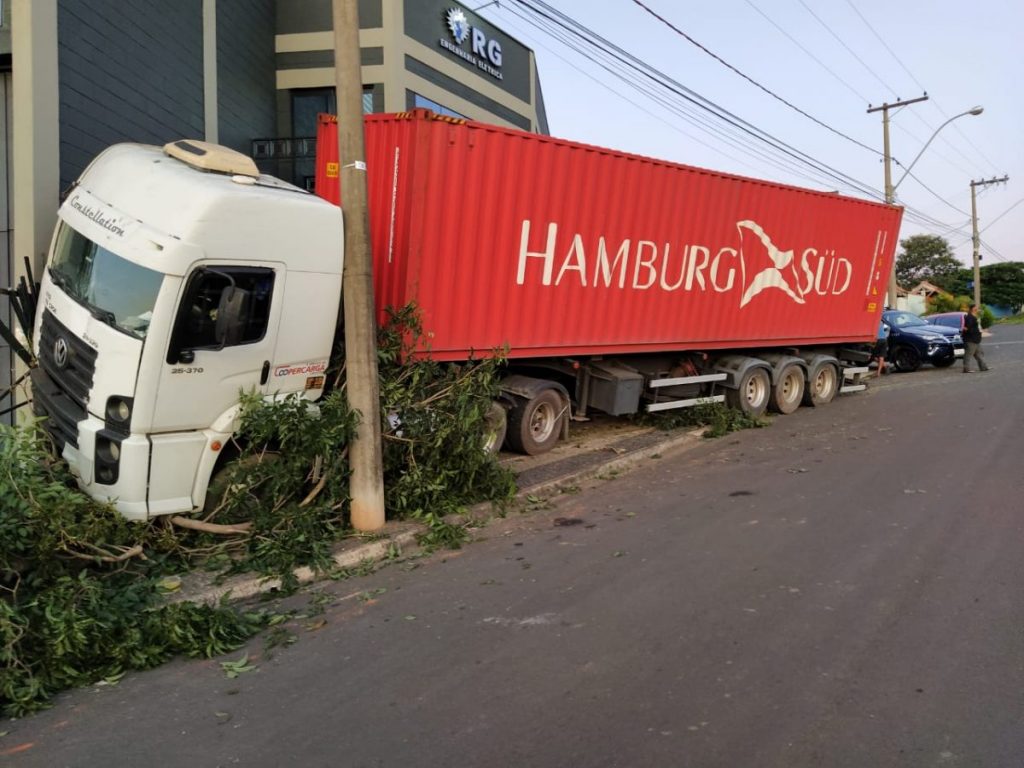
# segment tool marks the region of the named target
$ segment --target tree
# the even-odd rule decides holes
[[[1024,263],[1018,262],[1005,262],[986,265],[980,268],[982,302],[986,304],[1009,307],[1017,311],[1024,303]]]
[[[924,279],[944,289],[949,281],[964,267],[954,256],[947,240],[936,235],[915,235],[900,241],[902,251],[898,256],[896,262],[896,279],[903,287],[911,288]]]

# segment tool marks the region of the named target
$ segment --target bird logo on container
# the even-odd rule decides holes
[[[745,306],[756,296],[768,288],[778,288],[798,304],[805,304],[805,296],[813,289],[818,293],[830,292],[836,294],[843,293],[849,285],[853,266],[845,258],[833,259],[824,282],[826,291],[822,291],[824,258],[820,260],[816,271],[809,262],[809,257],[818,256],[816,249],[805,249],[799,267],[803,275],[802,281],[794,250],[781,250],[758,223],[750,220],[736,222],[740,233],[740,264],[744,291],[740,303],[741,308]],[[753,235],[759,245],[751,248],[749,235]],[[843,285],[839,287],[840,275],[845,270]]]

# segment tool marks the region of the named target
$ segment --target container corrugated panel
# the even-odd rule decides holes
[[[415,302],[420,309],[430,355],[439,360],[458,360],[507,346],[511,357],[565,356],[805,345],[874,340],[902,213],[901,208],[690,167],[527,133],[415,112],[366,118],[370,217],[378,311]],[[318,182],[318,190],[330,199],[332,193]]]

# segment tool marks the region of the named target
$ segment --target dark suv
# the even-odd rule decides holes
[[[887,359],[900,371],[915,371],[925,362],[929,362],[938,367],[948,367],[957,359],[964,355],[964,345],[958,327],[932,324],[913,313],[896,310],[888,310],[882,313],[882,319],[890,328]]]

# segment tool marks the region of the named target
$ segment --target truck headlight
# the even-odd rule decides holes
[[[97,433],[95,448],[95,476],[98,483],[108,485],[116,484],[119,474],[119,462],[121,450],[120,446],[121,436],[106,430]]]
[[[105,410],[105,423],[108,428],[127,434],[130,428],[132,412],[133,399],[128,397],[114,395],[108,398]]]

